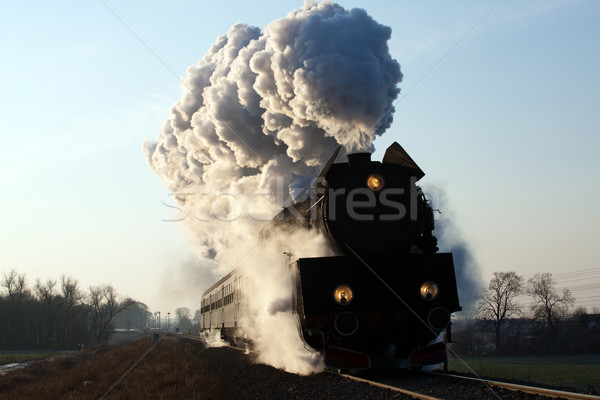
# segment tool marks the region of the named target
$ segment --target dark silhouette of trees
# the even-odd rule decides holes
[[[60,312],[57,319],[59,325],[56,339],[58,347],[65,348],[76,346],[77,344],[87,342],[85,337],[75,343],[71,342],[73,337],[79,337],[78,332],[87,319],[86,307],[81,304],[83,297],[78,285],[78,281],[69,276],[61,275],[61,285]]]
[[[558,290],[551,273],[537,273],[524,284],[522,277],[513,272],[495,272],[486,291],[482,293],[479,304],[479,318],[466,316],[456,319],[453,323],[454,336],[455,341],[452,345],[455,350],[464,354],[486,354],[494,350],[494,346],[504,353],[519,354],[587,354],[600,352],[600,308],[594,307],[589,314],[585,306],[573,310],[575,299],[568,289]],[[521,298],[519,303],[514,302],[519,294],[528,294],[533,300],[530,313],[526,311]]]
[[[532,307],[533,317],[542,323],[545,336],[547,350],[556,349],[559,332],[558,328],[560,321],[569,316],[569,310],[573,305],[575,300],[569,290],[565,288],[560,294],[557,290],[551,273],[537,273],[528,281],[527,292],[534,298],[534,303]]]
[[[183,318],[189,318],[190,316],[190,312],[189,308],[185,307],[180,307],[175,310],[175,314],[178,319]]]
[[[189,331],[190,334],[198,334],[200,333],[201,323],[201,310],[197,309],[194,313],[192,320],[191,319],[192,324],[188,331]]]
[[[147,305],[129,298],[124,301],[126,307],[114,317],[114,327],[116,328],[129,330],[132,329],[143,329],[153,325],[153,315],[149,310]]]
[[[1,285],[7,292],[3,309],[0,313],[2,320],[6,327],[2,335],[5,339],[12,337],[18,345],[24,345],[28,338],[20,333],[27,329],[28,320],[24,317],[29,311],[31,299],[31,293],[27,287],[25,274],[20,274],[13,270],[8,273],[3,273]]]
[[[177,318],[178,322],[178,327],[181,331],[179,332],[190,333],[193,324],[190,318],[191,314],[189,308],[184,307],[180,307],[175,310],[175,314]]]
[[[37,332],[37,337],[35,343],[36,347],[51,348],[51,338],[55,340],[57,333],[57,317],[60,310],[59,295],[55,287],[57,282],[54,280],[49,280],[43,283],[38,279],[34,287],[34,293],[38,303],[39,315],[37,319],[38,323]]]
[[[114,288],[110,285],[102,285],[104,286],[89,287],[88,304],[90,312],[90,319],[91,323],[90,330],[89,343],[94,344],[105,343],[108,339],[112,330],[112,324],[114,316],[129,305],[126,303],[120,303]]]
[[[193,320],[192,320],[194,324],[196,324],[200,325],[201,323],[201,310],[199,309],[197,309],[194,314]]]
[[[496,351],[501,351],[501,328],[504,321],[511,316],[522,313],[520,305],[514,302],[514,298],[523,292],[524,284],[524,278],[513,271],[509,272],[494,272],[493,276],[489,283],[488,290],[482,293],[479,304],[480,308],[480,315],[485,318],[489,318],[493,323],[495,331],[495,339]]]
[[[575,300],[569,290],[565,289],[559,294],[556,289],[556,285],[552,277],[552,273],[536,273],[533,277],[529,279],[527,291],[533,298],[535,302],[532,308],[534,318],[545,322],[552,331],[556,331],[557,324],[560,320],[569,315],[569,311]]]
[[[120,300],[114,288],[110,285],[91,286],[86,294],[79,287],[78,281],[71,277],[63,275],[59,280],[36,281],[31,290],[28,286],[25,274],[19,274],[13,270],[0,275],[0,348],[41,348],[74,349],[80,344],[92,344],[105,343],[112,332],[115,318],[120,312],[132,304],[139,304],[141,309],[145,307],[146,317],[150,315],[146,306],[131,299]]]

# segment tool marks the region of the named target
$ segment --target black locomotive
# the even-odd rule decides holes
[[[434,226],[433,211],[416,182],[424,176],[423,172],[399,144],[395,143],[387,149],[382,162],[372,162],[369,153],[350,154],[347,162],[334,164],[339,148],[326,165],[306,199],[283,209],[261,232],[262,241],[300,229],[321,230],[329,240],[329,249],[338,255],[332,256],[295,259],[290,253],[289,264],[294,279],[293,308],[298,320],[300,334],[307,345],[323,354],[326,366],[339,369],[365,369],[373,367],[436,365],[446,360],[446,348],[441,336],[445,330],[450,335],[450,314],[460,310],[452,256],[448,253],[438,253],[437,240],[433,234]],[[238,273],[234,272],[206,291],[203,302],[203,328],[237,326],[236,311],[228,312],[223,302],[229,281],[235,282]],[[238,298],[236,284],[229,290],[230,304]],[[214,320],[213,314],[220,311],[223,319]]]

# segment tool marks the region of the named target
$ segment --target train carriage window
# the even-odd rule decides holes
[[[237,278],[237,297],[238,301],[242,299],[244,297],[243,288],[244,283],[243,278],[243,276],[241,276]]]
[[[228,305],[230,302],[230,294],[231,284],[227,284],[224,289],[224,305]]]

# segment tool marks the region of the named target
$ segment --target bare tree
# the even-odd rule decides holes
[[[136,306],[141,317],[141,327],[146,326],[146,322],[151,314],[145,305],[130,299],[121,302],[112,286],[106,285],[90,288],[90,295],[85,296],[78,286],[77,280],[63,275],[58,281],[50,279],[46,281],[37,279],[32,289],[28,288],[25,274],[20,274],[14,271],[0,273],[0,348],[72,348],[81,343],[97,343],[105,341],[111,332],[114,318],[123,308]]]
[[[191,333],[192,323],[191,318],[190,320],[191,314],[190,309],[186,307],[180,307],[175,310],[175,314],[177,318],[178,329],[179,328],[181,332]]]
[[[46,283],[42,283],[40,279],[37,279],[34,288],[34,292],[38,302],[41,307],[41,313],[38,319],[40,324],[38,333],[39,337],[38,342],[43,346],[48,347],[51,341],[56,340],[56,334],[55,330],[57,314],[60,309],[57,305],[58,301],[57,302],[58,295],[55,289],[56,284],[56,280],[47,279]]]
[[[58,320],[60,325],[59,330],[60,346],[64,346],[68,344],[72,336],[74,322],[72,319],[73,309],[83,300],[83,295],[79,288],[77,280],[69,276],[61,275],[61,292],[62,298],[59,306],[61,316]]]
[[[29,297],[31,293],[27,287],[26,278],[25,274],[19,274],[14,270],[12,270],[8,273],[4,272],[2,281],[0,284],[3,287],[7,289],[9,299],[18,303],[20,303],[24,300]]]
[[[62,275],[61,278],[62,308],[64,306],[67,316],[73,307],[83,299],[83,295],[79,288],[78,281],[69,276]]]
[[[535,302],[532,308],[535,318],[545,322],[553,334],[556,335],[557,323],[568,314],[570,308],[576,301],[568,289],[564,289],[560,295],[558,292],[551,273],[536,273],[528,282],[527,292],[532,296]]]
[[[13,344],[17,346],[24,346],[28,339],[28,326],[27,315],[31,306],[30,301],[32,297],[28,287],[25,274],[18,274],[14,269],[8,273],[4,272],[0,282],[0,286],[5,288],[7,291],[6,315],[3,316],[2,321],[4,334],[8,337],[14,338]]]
[[[193,320],[192,321],[196,324],[200,325],[201,323],[201,319],[202,313],[200,309],[197,309],[194,314]]]
[[[115,328],[136,329],[143,329],[147,327],[151,324],[152,314],[149,310],[147,305],[141,302],[136,301],[130,298],[126,298],[123,303],[125,307],[122,311],[115,316],[114,323]]]
[[[112,285],[104,285],[102,286],[93,286],[89,288],[88,300],[91,311],[91,325],[92,343],[96,344],[106,342],[110,336],[111,324],[115,316],[129,305],[129,302],[120,303],[116,292]]]
[[[52,302],[56,295],[55,287],[57,282],[54,280],[49,280],[48,279],[46,283],[42,283],[39,279],[37,279],[34,288],[34,292],[37,298],[40,302],[48,304]]]
[[[175,310],[175,314],[177,318],[177,319],[188,318],[190,317],[190,312],[189,308],[185,307],[180,307]]]
[[[520,305],[514,302],[514,298],[523,292],[524,284],[524,278],[513,271],[510,272],[494,272],[492,279],[491,279],[487,290],[482,293],[479,302],[479,310],[481,315],[492,320],[495,328],[495,337],[496,351],[500,351],[501,341],[501,327],[505,319],[522,312]]]

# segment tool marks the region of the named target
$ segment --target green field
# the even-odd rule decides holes
[[[523,382],[549,385],[557,387],[570,388],[593,393],[600,393],[600,354],[594,355],[568,356],[530,356],[524,357],[478,356],[466,356],[461,358],[468,366],[455,357],[451,356],[448,367],[449,371],[465,373],[475,373],[479,376],[500,379],[517,380]]]

